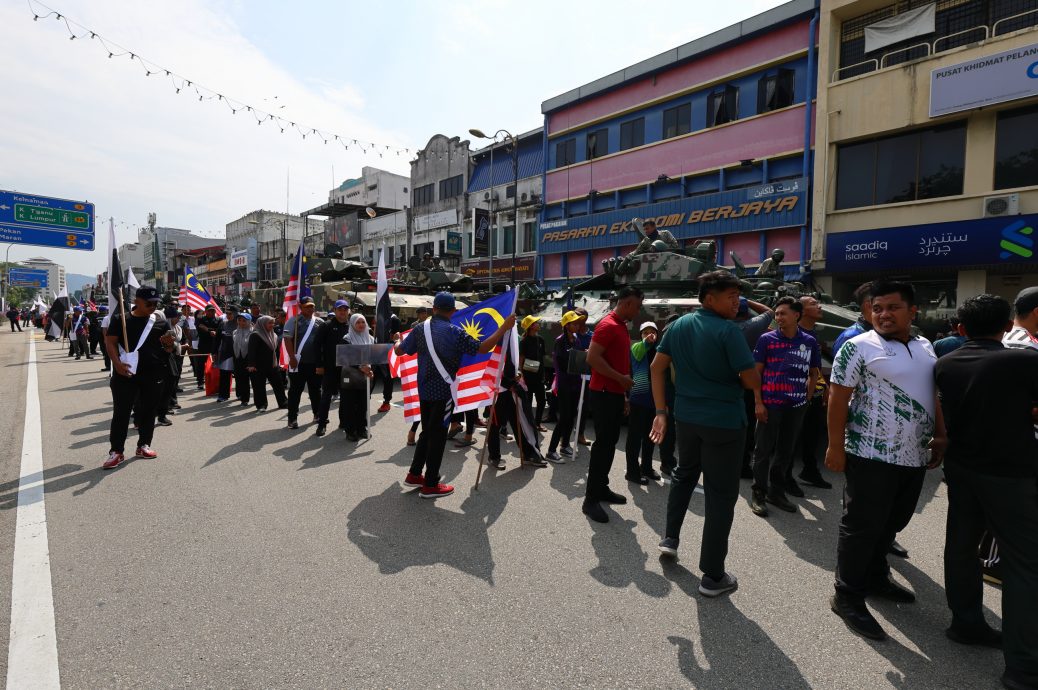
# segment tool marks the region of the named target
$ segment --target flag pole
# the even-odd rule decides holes
[[[129,348],[127,331],[124,299],[120,298],[119,303],[121,328],[124,345],[124,352],[129,353]]]
[[[488,441],[490,434],[490,428],[496,421],[496,403],[498,398],[501,379],[503,373],[505,357],[508,355],[508,343],[510,343],[510,338],[501,345],[502,349],[501,364],[498,368],[494,389],[494,396],[491,405],[491,424],[487,426],[487,431],[485,435],[483,449],[481,450],[479,464],[477,470],[477,476],[474,490],[478,490]],[[514,315],[516,310],[518,294],[513,285],[510,289],[514,291],[513,302],[510,315]],[[522,464],[522,450],[520,445],[520,455]]]
[[[510,391],[512,395],[513,403],[515,407],[515,425],[516,441],[519,447],[520,461],[520,467],[526,466],[524,447],[525,435],[519,418],[520,410],[520,401],[515,391]]]

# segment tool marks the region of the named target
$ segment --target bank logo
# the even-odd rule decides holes
[[[1033,258],[1035,241],[1033,237],[1034,229],[1022,221],[1018,221],[1002,229],[1000,245],[1001,249],[1000,258],[1006,260],[1016,257],[1028,259]]]

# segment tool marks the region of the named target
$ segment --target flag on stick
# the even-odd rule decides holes
[[[309,296],[310,292],[306,283],[306,263],[304,243],[301,239],[292,267],[288,285],[286,289],[282,307],[286,314],[286,321],[300,314],[300,299],[305,296]],[[279,365],[286,370],[290,364],[289,354],[283,340],[279,354]]]
[[[380,248],[376,280],[376,341],[380,343],[390,343],[391,318],[392,314],[385,263],[385,247]]]

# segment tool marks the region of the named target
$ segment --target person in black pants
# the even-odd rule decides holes
[[[16,328],[18,332],[23,331],[19,322],[20,313],[16,306],[11,305],[6,314],[10,324],[11,332],[15,332]]]
[[[196,317],[196,327],[198,338],[198,354],[212,355],[215,366],[222,335],[222,322],[216,316],[215,306],[210,304],[206,306],[203,317]],[[195,372],[198,390],[205,390],[205,367],[207,359],[199,356]]]
[[[367,424],[368,387],[374,375],[373,368],[370,364],[350,367],[359,371],[362,376],[367,378],[369,382],[366,386],[355,385],[342,389],[340,397],[340,422],[345,432],[348,441],[355,442],[362,438],[369,438],[369,430]],[[351,345],[364,345],[369,346],[375,344],[375,339],[370,332],[366,319],[362,314],[353,314],[349,321],[349,330],[345,337],[346,342]]]
[[[626,498],[610,490],[608,486],[608,478],[618,442],[626,405],[625,396],[634,383],[631,373],[631,344],[626,322],[636,318],[641,310],[643,295],[639,288],[626,286],[619,290],[615,307],[596,326],[587,355],[587,363],[592,371],[589,387],[590,404],[594,406],[595,441],[591,449],[585,497],[582,510],[591,520],[604,523],[608,521],[608,516],[600,505],[601,501],[617,504],[626,503]]]
[[[524,335],[520,342],[519,355],[519,363],[522,376],[531,397],[537,403],[534,423],[537,430],[543,432],[548,431],[542,424],[545,402],[545,392],[543,376],[543,370],[545,354],[545,343],[539,334],[540,326],[539,322],[540,317],[530,315],[524,318],[521,325]]]
[[[523,390],[520,384],[521,374],[517,375],[515,366],[510,356],[505,358],[502,371],[501,386],[493,410],[487,432],[487,438],[489,449],[489,465],[502,471],[506,467],[500,451],[501,430],[511,426],[518,442],[522,444],[522,462],[537,467],[546,467],[547,463],[541,458],[539,450],[534,447],[525,436],[519,415],[527,416],[527,421],[533,429]]]
[[[342,383],[342,367],[337,364],[337,346],[346,343],[350,328],[350,307],[346,300],[335,301],[333,312],[334,318],[329,319],[315,336],[318,346],[320,367],[317,371],[322,377],[320,404],[318,414],[319,419],[316,435],[321,437],[326,433],[333,397],[340,392],[340,401],[338,415],[338,427],[346,432],[347,427],[347,407],[340,391]]]
[[[170,352],[167,373],[157,414],[156,424],[162,426],[169,426],[173,423],[168,418],[179,406],[177,402],[177,390],[182,363],[182,348],[184,340],[184,335],[179,313],[174,307],[168,307],[162,312],[169,326],[169,331],[173,338],[173,347]]]
[[[110,427],[110,453],[101,468],[108,470],[116,468],[125,461],[124,447],[131,415],[131,410],[138,428],[138,440],[135,456],[139,458],[157,458],[157,453],[150,448],[154,433],[156,412],[168,372],[169,354],[174,345],[174,339],[164,318],[154,313],[160,300],[157,290],[148,286],[142,286],[136,290],[133,309],[125,317],[129,354],[126,354],[126,343],[122,343],[122,315],[113,315],[105,342],[115,370],[110,382],[113,401],[113,415]],[[126,360],[136,360],[135,367],[120,358],[120,349]]]
[[[568,370],[571,349],[580,349],[576,334],[581,317],[572,310],[564,314],[561,320],[563,331],[556,339],[553,349],[553,364],[555,371],[554,387],[556,393],[558,420],[550,439],[546,459],[555,463],[564,462],[557,451],[561,450],[562,456],[572,456],[573,452],[570,446],[570,439],[576,420],[579,391],[583,383],[580,374],[570,374]]]
[[[239,318],[237,306],[229,305],[226,311],[226,320],[220,324],[220,332],[216,346],[217,352],[214,363],[219,369],[219,382],[217,402],[225,402],[230,399],[232,382],[234,378],[235,368],[233,346],[235,332],[239,327]]]
[[[250,336],[247,359],[247,369],[251,378],[251,386],[256,410],[260,412],[265,411],[268,403],[266,391],[267,382],[271,386],[279,409],[287,408],[287,404],[282,375],[278,363],[277,338],[274,332],[274,318],[267,316],[261,316]]]
[[[642,339],[631,346],[631,370],[634,384],[628,393],[628,428],[625,449],[627,466],[626,479],[631,482],[646,485],[649,481],[661,479],[661,475],[655,471],[652,465],[654,445],[649,435],[654,417],[654,402],[652,398],[650,375],[651,363],[655,356],[658,330],[654,322],[644,322],[639,329]]]
[[[242,407],[248,407],[250,398],[251,378],[248,369],[248,345],[253,329],[251,321],[251,315],[247,313],[240,313],[237,318],[237,327],[233,333],[232,338],[233,372],[237,397]]]
[[[451,381],[446,380],[434,362],[438,359],[447,377],[455,378],[463,354],[487,354],[515,324],[514,314],[505,318],[494,333],[481,342],[476,340],[449,321],[455,310],[455,298],[451,293],[441,292],[434,297],[433,308],[434,314],[428,325],[432,343],[427,342],[426,327],[412,329],[406,339],[398,340],[395,349],[397,355],[418,355],[418,386],[421,414],[421,431],[409,471],[404,480],[404,486],[420,489],[421,498],[434,499],[452,494],[454,487],[441,483],[439,473],[447,435],[444,423],[448,404],[452,404]]]
[[[289,357],[288,429],[298,429],[298,411],[304,387],[307,390],[315,422],[320,423],[320,410],[322,375],[317,373],[320,351],[318,343],[318,335],[325,322],[314,315],[315,305],[312,297],[301,297],[300,302],[300,313],[287,321],[283,331],[283,337]]]
[[[1008,300],[987,294],[967,299],[958,310],[960,333],[970,338],[963,346],[938,360],[934,371],[950,438],[944,468],[948,486],[948,510],[944,564],[947,601],[953,617],[946,636],[959,643],[1003,648],[1006,668],[1003,683],[1010,688],[1038,688],[1038,530],[1038,445],[1034,424],[1038,418],[1038,350],[1006,348],[1001,338],[1013,327]],[[977,557],[977,546],[987,528],[997,538],[1003,584],[1002,589],[1003,632],[994,631],[984,619],[981,563]],[[1033,309],[1038,307],[1038,291],[1033,295]]]

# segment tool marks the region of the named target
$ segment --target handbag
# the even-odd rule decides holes
[[[541,361],[536,359],[526,358],[523,363],[522,369],[527,372],[536,373],[540,371],[541,365]]]
[[[366,390],[368,377],[358,368],[353,366],[343,366],[341,369],[340,388],[344,390]]]

